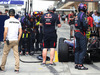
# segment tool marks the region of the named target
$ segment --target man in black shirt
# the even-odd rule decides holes
[[[72,34],[73,36],[73,32],[75,29],[75,25],[74,27],[75,21],[75,15],[73,11],[72,11],[71,15],[69,19],[70,31],[70,38],[73,38]]]
[[[61,27],[61,25],[57,14],[54,13],[55,9],[55,8],[51,6],[52,7],[48,8],[48,13],[47,13],[43,15],[42,14],[41,20],[39,25],[42,26],[43,26],[43,52],[42,57],[43,55],[43,60],[42,64],[45,65],[46,64],[46,60],[47,50],[49,47],[51,51],[50,52],[50,65],[53,65],[53,62],[56,45],[57,39],[56,29],[56,25],[59,27]]]

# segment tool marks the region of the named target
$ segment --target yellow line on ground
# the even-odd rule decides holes
[[[58,62],[58,54],[56,50],[55,52],[55,60],[52,62]],[[46,64],[50,63],[50,61],[47,61]]]
[[[53,62],[58,62],[58,54],[56,50],[55,52],[55,61]]]

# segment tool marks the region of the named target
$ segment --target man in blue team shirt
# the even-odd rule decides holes
[[[50,65],[53,65],[53,62],[56,45],[57,39],[56,29],[56,25],[59,27],[61,27],[61,25],[57,14],[54,13],[55,9],[52,5],[49,9],[48,7],[48,13],[44,14],[41,18],[40,24],[38,25],[43,26],[43,52],[42,57],[43,55],[43,61],[41,65],[45,65],[46,63],[46,61],[47,49],[50,48]]]
[[[86,68],[83,64],[84,58],[86,54],[87,49],[87,45],[86,32],[88,28],[88,27],[87,23],[88,25],[87,20],[86,13],[87,9],[87,5],[83,3],[80,3],[78,7],[78,10],[79,12],[75,20],[75,34],[76,42],[75,55],[75,62],[76,66],[75,64],[75,69],[82,70],[88,70],[88,68]]]
[[[94,23],[96,26],[96,31],[97,31],[99,35],[97,36],[100,36],[100,13],[98,12],[97,11],[97,16],[94,17]]]

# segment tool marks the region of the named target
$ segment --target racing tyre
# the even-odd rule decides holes
[[[63,39],[61,38],[59,39],[58,52],[58,56],[59,62],[68,62],[69,54],[69,48],[68,44],[64,43],[64,37]],[[63,41],[62,42],[62,40],[63,40]]]
[[[63,43],[66,38],[59,38],[59,43]]]

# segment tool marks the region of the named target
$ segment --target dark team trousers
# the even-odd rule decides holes
[[[34,47],[35,39],[35,33],[32,32],[30,35],[30,51],[34,51]]]
[[[75,56],[75,64],[83,64],[84,58],[86,54],[87,46],[87,42],[86,35],[85,37],[82,33],[78,32],[77,32],[75,33],[76,43]]]
[[[35,36],[36,40],[36,49],[39,49],[39,29],[38,31],[39,26],[37,26],[36,29],[36,38]]]
[[[25,52],[29,52],[29,38],[23,38],[22,41],[22,49],[23,47]]]

